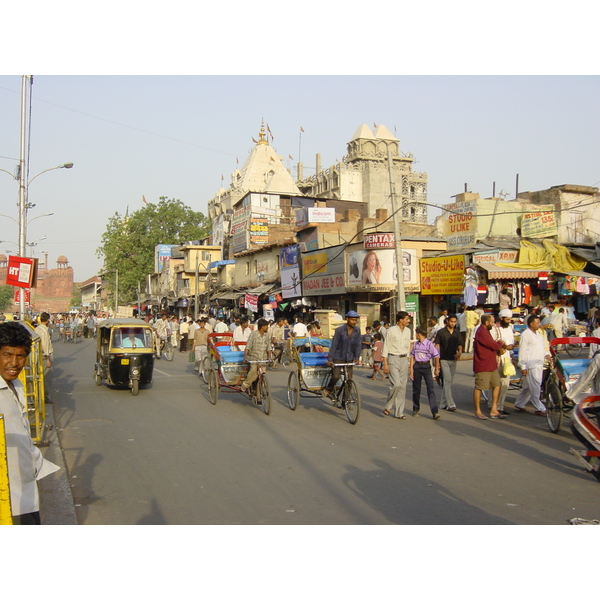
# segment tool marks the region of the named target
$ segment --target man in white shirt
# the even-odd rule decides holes
[[[535,408],[535,415],[540,416],[546,416],[546,410],[540,399],[544,363],[545,359],[550,359],[546,349],[546,339],[540,330],[541,324],[538,315],[530,315],[527,320],[528,328],[521,334],[519,346],[519,364],[522,374],[523,382],[521,391],[515,402],[516,412],[528,412],[524,406],[531,400]]]
[[[11,508],[13,524],[26,525],[40,524],[38,480],[60,468],[43,458],[39,448],[33,445],[27,413],[27,404],[22,384],[18,378],[25,365],[31,350],[32,341],[29,333],[21,324],[14,322],[0,323],[0,414],[3,414],[6,437],[6,457],[8,469]]]
[[[216,333],[224,333],[229,332],[229,329],[227,325],[224,321],[224,317],[219,317],[214,329],[215,334]]]
[[[187,348],[187,343],[190,324],[186,316],[182,321],[179,328],[180,342],[180,352],[186,352]]]
[[[295,339],[300,338],[307,337],[308,333],[307,327],[303,321],[302,317],[298,317],[292,329]]]
[[[52,403],[51,395],[52,377],[53,353],[53,349],[50,332],[48,328],[48,324],[50,316],[48,312],[42,312],[40,315],[40,324],[35,328],[40,337],[42,347],[44,370],[44,389],[45,403],[48,404]]]
[[[513,312],[509,309],[504,309],[499,312],[499,323],[494,326],[490,332],[494,340],[498,341],[502,341],[507,345],[506,350],[510,359],[512,360],[512,351],[515,345],[515,339],[512,324]],[[499,413],[505,415],[510,414],[504,408],[504,404],[510,384],[510,376],[505,376],[503,371],[504,367],[504,354],[502,354],[498,369],[501,383],[500,392],[497,407]],[[488,400],[488,405],[491,409],[492,402],[492,398],[490,393]]]
[[[235,349],[239,351],[245,351],[245,344],[250,336],[251,330],[248,321],[248,317],[242,317],[240,320],[240,325],[234,330],[233,335],[233,344],[235,345]],[[239,342],[246,342],[238,347],[237,343]]]
[[[199,324],[195,321],[194,322],[193,318],[189,328],[188,334],[187,347],[187,352],[191,352],[193,348],[193,343],[195,331],[199,328]]]
[[[411,343],[411,332],[409,327],[410,317],[406,311],[399,311],[396,317],[396,325],[389,329],[385,338],[382,354],[384,373],[389,374],[390,384],[387,401],[383,413],[388,416],[393,408],[395,418],[406,419],[404,412],[406,389],[409,372],[409,355]]]

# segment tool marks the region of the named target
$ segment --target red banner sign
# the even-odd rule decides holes
[[[37,271],[37,265],[38,259],[33,259],[10,255],[9,254],[6,284],[22,288],[26,288],[35,287]]]

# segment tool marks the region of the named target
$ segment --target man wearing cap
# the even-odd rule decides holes
[[[194,371],[198,372],[204,358],[208,355],[208,351],[207,347],[209,332],[206,327],[207,319],[203,317],[198,320],[199,327],[194,331],[193,348],[195,355],[195,360]]]
[[[346,325],[342,325],[336,328],[329,353],[327,365],[332,366],[332,374],[329,384],[324,390],[331,399],[334,400],[334,388],[341,375],[341,367],[336,367],[332,365],[335,363],[357,363],[361,355],[362,345],[362,338],[359,327],[357,326],[358,318],[358,313],[354,311],[349,311],[346,315]],[[347,370],[348,378],[351,379],[353,370],[351,366]]]
[[[514,331],[512,325],[513,312],[509,309],[504,309],[499,312],[499,321],[491,331],[492,336],[495,341],[503,341],[506,345],[505,350],[508,351],[510,358],[512,359],[512,351],[515,345]],[[505,376],[503,372],[504,367],[503,356],[502,354],[498,369],[501,383],[499,398],[497,408],[499,413],[505,416],[509,414],[504,408],[504,404],[510,383],[510,376]],[[488,400],[488,407],[491,408],[492,400],[491,395]]]
[[[406,311],[399,311],[396,316],[396,325],[390,328],[385,339],[382,353],[384,373],[389,374],[390,384],[386,406],[383,411],[384,415],[389,415],[393,407],[395,418],[406,419],[404,412],[406,389],[409,372],[409,355],[411,343],[411,332],[409,327],[410,317]]]

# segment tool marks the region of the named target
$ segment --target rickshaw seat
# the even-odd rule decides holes
[[[560,359],[560,366],[567,380],[573,377],[581,375],[586,369],[590,362],[590,358],[573,358],[569,359]]]
[[[328,357],[328,352],[309,352],[307,353],[298,353],[302,367],[303,368],[309,367],[324,366],[326,365]]]
[[[244,351],[239,351],[223,350],[219,349],[219,355],[221,362],[226,363],[231,363],[238,364],[242,363],[244,355]]]

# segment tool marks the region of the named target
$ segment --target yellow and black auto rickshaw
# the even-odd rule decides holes
[[[138,395],[140,385],[151,384],[154,364],[153,327],[143,321],[134,319],[107,319],[98,324],[96,360],[94,374],[96,385],[100,386],[105,380],[107,384],[117,387],[129,387],[134,396]]]

